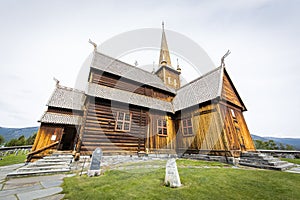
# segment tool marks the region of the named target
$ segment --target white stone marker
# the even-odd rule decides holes
[[[173,188],[180,187],[181,185],[181,183],[177,167],[175,158],[174,158],[167,160],[166,168],[165,181],[165,185],[169,186]]]

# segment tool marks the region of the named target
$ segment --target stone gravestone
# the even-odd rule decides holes
[[[100,175],[100,165],[103,153],[102,152],[101,148],[97,147],[99,148],[96,148],[92,155],[92,160],[90,166],[90,167],[87,174],[89,177],[93,176],[97,176]]]
[[[181,185],[181,183],[177,167],[175,158],[174,158],[167,160],[166,168],[165,181],[165,185],[169,186],[173,188],[180,187]]]

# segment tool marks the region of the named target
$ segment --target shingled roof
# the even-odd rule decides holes
[[[116,59],[110,57],[101,53],[95,51],[93,60],[91,64],[91,67],[96,69],[100,69],[102,71],[108,72],[137,82],[143,84],[144,84],[163,90],[174,94],[176,93],[174,89],[167,87],[160,78],[156,75],[149,72],[133,66]]]
[[[80,125],[82,120],[82,118],[83,117],[69,114],[63,114],[59,113],[45,112],[39,121],[39,122],[48,123],[61,124],[76,125]]]
[[[154,109],[169,112],[173,112],[173,107],[171,103],[166,101],[161,100],[134,93],[126,91],[108,87],[92,83],[89,83],[87,92],[86,92],[88,95],[97,97],[116,101],[131,104]]]
[[[174,110],[175,112],[183,109],[209,101],[221,96],[222,86],[222,79],[224,71],[224,67],[219,67],[215,69],[202,76],[180,88],[177,92],[177,93],[173,101]]]
[[[55,89],[47,104],[47,106],[62,108],[77,110],[81,110],[85,100],[85,96],[84,92],[70,88],[65,87],[61,86],[58,85]]]

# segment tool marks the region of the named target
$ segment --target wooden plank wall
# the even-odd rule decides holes
[[[233,88],[233,87],[230,82],[227,76],[225,74],[223,77],[223,84],[222,95],[221,95],[223,99],[224,99],[236,105],[241,108],[243,107]]]
[[[90,75],[91,79],[90,82],[101,85],[114,88],[131,92],[156,98],[167,101],[172,101],[174,95],[168,93],[159,89],[155,88],[135,82],[109,73],[103,72],[96,70],[92,70]]]
[[[176,146],[176,141],[175,122],[169,114],[164,112],[157,111],[151,110],[150,113],[150,120],[149,125],[150,123],[149,132],[149,148],[150,152],[154,152],[169,153],[175,152]],[[157,130],[157,120],[159,119],[166,119],[167,121],[167,129],[168,135],[166,136],[162,135],[158,135]]]
[[[220,107],[222,118],[224,121],[224,130],[228,141],[229,147],[232,150],[255,150],[254,144],[252,140],[251,136],[241,110],[230,106],[223,103],[224,104],[220,104]],[[234,111],[236,118],[234,118],[231,112],[231,108]],[[242,149],[244,145],[245,149]]]
[[[217,104],[212,104],[201,107],[195,108],[191,110],[182,111],[181,114],[177,118],[177,124],[176,128],[177,134],[177,145],[179,150],[226,150],[223,139],[223,129],[221,119],[218,112]],[[184,136],[182,132],[181,120],[185,118],[192,118],[193,129],[194,135]]]
[[[91,155],[95,148],[100,147],[107,154],[125,154],[132,153],[145,150],[145,140],[147,129],[147,111],[141,108],[133,106],[124,106],[115,102],[112,105],[110,101],[96,98],[95,102],[90,102],[87,109],[87,115],[82,139],[82,143],[80,151],[82,155]],[[132,120],[131,127],[129,132],[115,130],[115,117],[117,111],[131,112],[132,116]]]
[[[32,151],[34,151],[46,146],[57,141],[60,141],[61,138],[64,130],[62,126],[58,125],[41,124],[41,125],[38,131],[34,144],[32,148]],[[57,149],[57,147],[54,147],[52,148],[42,152],[43,155],[47,155],[52,152],[52,151]],[[56,134],[56,138],[53,142],[51,139],[51,138],[53,134]],[[39,156],[41,156],[40,154]]]

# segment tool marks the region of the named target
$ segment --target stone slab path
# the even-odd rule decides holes
[[[36,176],[17,178],[6,179],[6,175],[12,171],[24,165],[25,164],[20,164],[16,165],[12,165],[3,167],[0,167],[0,200],[11,200],[9,199],[16,200],[27,200],[36,199],[59,200],[63,198],[65,194],[59,194],[62,192],[62,188],[60,186],[63,182],[63,178],[71,175],[62,174],[54,175],[40,176]]]

